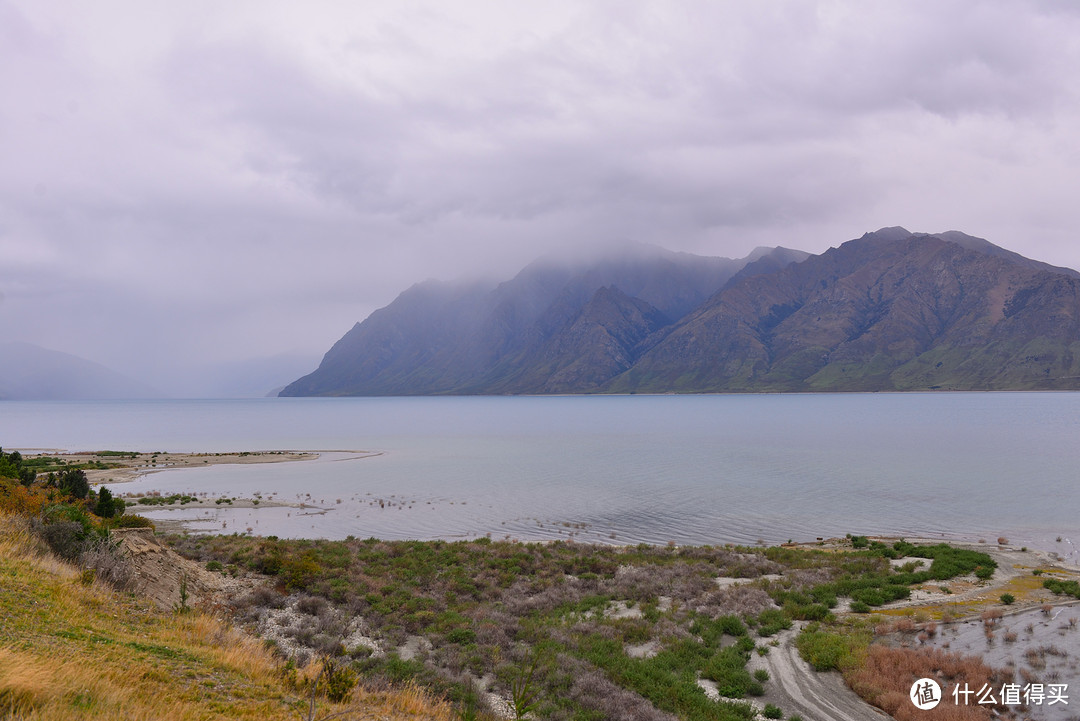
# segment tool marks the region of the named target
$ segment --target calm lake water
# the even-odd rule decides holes
[[[162,471],[113,490],[205,493],[307,502],[319,507],[155,511],[147,516],[194,519],[193,528],[296,537],[464,538],[485,535],[531,539],[567,538],[608,543],[774,543],[854,533],[993,540],[1005,535],[1014,543],[1054,550],[1076,561],[1073,542],[1080,538],[1080,394],[1073,393],[902,394],[388,398],[0,403],[0,442],[6,448],[219,452],[251,450],[364,450],[381,454],[363,459],[330,452],[317,461]]]

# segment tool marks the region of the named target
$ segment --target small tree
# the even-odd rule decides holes
[[[95,511],[98,516],[102,518],[111,518],[122,513],[125,505],[123,500],[114,497],[107,487],[102,487],[97,494],[97,502]]]
[[[59,476],[58,481],[59,488],[66,494],[74,498],[81,499],[87,499],[90,489],[88,480],[84,471],[80,469],[69,468],[62,471]]]

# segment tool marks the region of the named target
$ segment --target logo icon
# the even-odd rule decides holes
[[[922,710],[927,710],[935,708],[940,702],[942,697],[941,688],[939,684],[934,680],[929,678],[921,678],[912,685],[909,696],[913,704],[918,708]]]

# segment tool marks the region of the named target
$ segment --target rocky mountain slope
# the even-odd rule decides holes
[[[805,258],[805,253],[780,249],[760,251],[745,259],[709,258],[644,246],[633,246],[592,261],[572,263],[542,259],[526,267],[516,277],[493,288],[484,284],[460,285],[429,281],[416,285],[349,331],[325,356],[318,370],[284,388],[282,396],[327,395],[407,395],[453,393],[539,393],[596,391],[617,374],[629,368],[640,352],[637,344],[655,331],[686,316],[749,264],[771,258],[775,265]]]
[[[581,267],[536,263],[496,289],[427,283],[416,286],[354,328],[331,349],[316,372],[289,385],[281,395],[343,395],[525,393],[1072,389],[1080,386],[1080,273],[1031,260],[964,233],[914,234],[900,228],[884,228],[815,256],[782,248],[764,249],[741,261],[698,257],[651,249]]]

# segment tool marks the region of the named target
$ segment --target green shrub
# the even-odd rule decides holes
[[[781,630],[785,630],[791,627],[792,623],[791,619],[781,609],[766,609],[760,613],[757,620],[759,625],[758,630],[759,636],[766,637],[773,635]]]
[[[1012,594],[1006,593],[1000,596],[1000,600],[1004,605],[1009,605],[1014,604],[1015,598]]]
[[[476,642],[476,635],[474,631],[467,628],[455,628],[445,635],[446,641],[450,643],[455,643],[463,645],[471,644]]]
[[[122,514],[126,505],[123,499],[115,498],[107,487],[102,487],[97,494],[97,500],[94,508],[96,515],[102,518],[110,518]]]
[[[96,521],[81,507],[69,504],[56,504],[43,510],[41,519],[36,525],[37,532],[54,553],[67,560],[74,561],[94,541],[104,538],[107,532],[97,526]]]
[[[323,676],[327,698],[334,703],[341,703],[348,697],[356,683],[357,677],[356,672],[346,666],[340,666],[328,660],[324,665]]]
[[[718,627],[721,633],[738,637],[746,635],[747,631],[745,626],[738,616],[732,615],[720,616],[716,621]]]
[[[321,570],[320,565],[312,553],[308,552],[296,557],[285,558],[282,562],[279,575],[283,582],[287,591],[300,590],[306,589],[315,579]]]
[[[125,515],[112,518],[109,522],[109,527],[114,528],[147,528],[154,529],[155,527],[151,520],[143,516],[133,514],[131,515]]]
[[[1070,595],[1076,598],[1080,599],[1080,583],[1074,580],[1065,581],[1054,579],[1044,579],[1043,587],[1051,591],[1056,595]]]
[[[817,671],[837,670],[842,671],[852,667],[856,662],[855,649],[861,645],[861,639],[845,634],[821,631],[812,624],[796,638],[796,646],[802,657]]]
[[[783,719],[783,713],[780,708],[772,704],[766,704],[762,714],[766,719]]]

